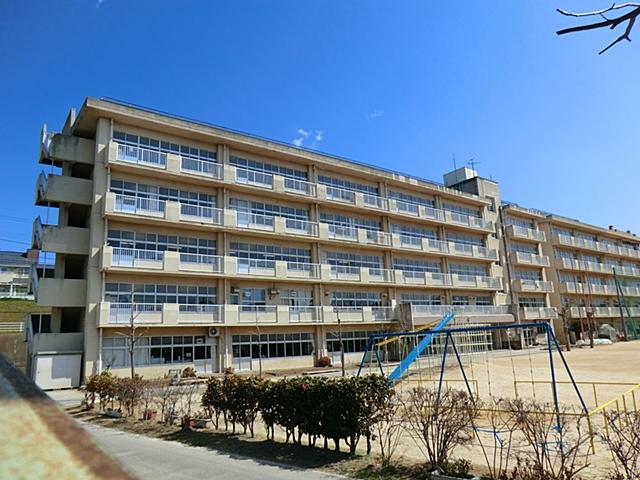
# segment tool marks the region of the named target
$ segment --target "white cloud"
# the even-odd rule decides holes
[[[97,0],[95,6],[97,8],[98,8],[107,0]]]
[[[299,147],[303,147],[313,149],[317,149],[324,138],[324,130],[306,130],[302,128],[297,129],[298,136],[291,141],[292,145]],[[305,142],[310,141],[311,142],[305,145]]]
[[[366,120],[372,120],[381,117],[385,114],[385,111],[380,109],[376,109],[371,112],[365,115]]]

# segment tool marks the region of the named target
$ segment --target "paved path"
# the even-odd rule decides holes
[[[213,477],[217,480],[299,480],[303,475],[305,480],[333,480],[345,478],[331,474],[268,463],[262,461],[221,453],[201,447],[187,446],[177,442],[161,440],[89,424],[83,423],[83,427],[92,435],[98,445],[115,458],[128,470],[142,480],[208,479]]]

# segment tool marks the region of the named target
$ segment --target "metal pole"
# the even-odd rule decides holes
[[[561,425],[559,404],[556,381],[554,363],[553,358],[552,345],[552,334],[550,325],[547,323],[545,323],[546,334],[547,336],[548,350],[552,380],[552,390],[557,421],[557,427],[561,433]]]
[[[342,334],[341,325],[340,312],[336,311],[339,339],[340,346],[341,364],[341,373],[342,377],[345,377],[345,365],[344,348]]]
[[[444,374],[445,365],[447,356],[450,333],[448,331],[447,333],[444,348],[442,363],[440,373],[438,389],[437,395],[436,406],[436,412],[438,407],[441,394],[442,385]]]
[[[625,337],[625,342],[629,340],[627,328],[624,316],[623,305],[623,301],[626,307],[626,301],[624,300],[624,296],[621,285],[619,283],[616,272],[615,268],[612,268],[618,301],[618,305],[622,324],[624,337]]]

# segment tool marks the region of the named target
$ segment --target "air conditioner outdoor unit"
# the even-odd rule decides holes
[[[220,335],[218,327],[209,327],[208,331],[208,335],[212,337],[216,337]]]

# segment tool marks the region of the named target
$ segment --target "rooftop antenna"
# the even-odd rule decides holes
[[[455,182],[458,183],[458,175],[456,162],[455,151],[452,155],[453,159],[454,170],[455,178]]]
[[[476,165],[482,162],[478,161],[475,161],[475,157],[471,157],[468,161],[467,163],[471,168],[477,175]]]

